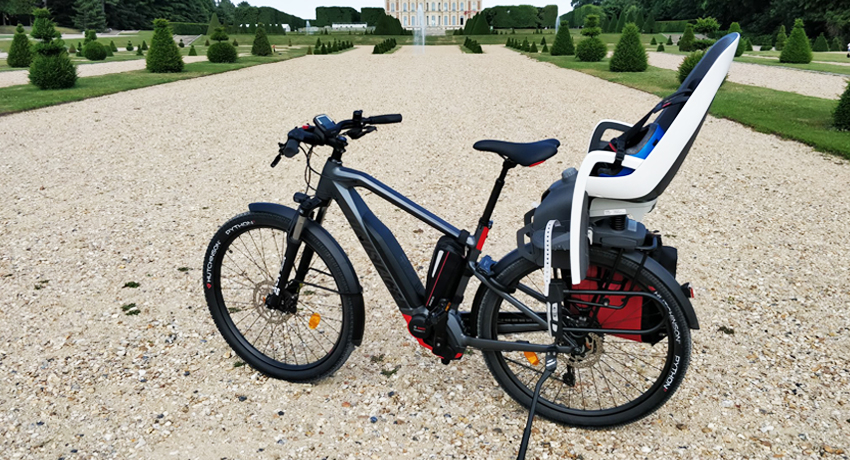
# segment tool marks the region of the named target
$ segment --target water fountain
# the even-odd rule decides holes
[[[309,35],[311,34],[311,25],[309,20],[307,20],[306,23],[306,34]]]
[[[425,54],[425,42],[426,30],[425,17],[422,3],[419,3],[417,10],[416,23],[414,27],[414,50],[416,54]]]
[[[556,17],[555,28],[555,33],[557,34],[560,24],[560,17]]]

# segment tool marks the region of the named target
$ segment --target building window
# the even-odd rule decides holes
[[[454,2],[452,4],[452,11],[456,11],[457,4],[458,3]]]
[[[448,18],[449,17],[445,16],[443,18],[443,25],[448,25]]]
[[[460,19],[460,25],[463,26],[464,24],[464,19],[462,16]]]
[[[463,11],[464,11],[464,2],[460,2],[460,10]]]
[[[431,4],[431,11],[435,11],[436,9],[435,3],[433,1]]]
[[[395,4],[393,4],[395,3],[391,4],[391,12],[395,12]]]
[[[407,5],[405,2],[403,5],[403,12],[407,12]]]
[[[444,3],[443,6],[443,11],[448,11],[448,3]]]
[[[408,24],[408,18],[405,15],[404,19],[403,24],[406,28]]]

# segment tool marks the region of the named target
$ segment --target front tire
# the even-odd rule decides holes
[[[351,297],[339,294],[350,290],[340,268],[348,260],[337,261],[318,238],[308,231],[302,232],[302,245],[295,262],[296,268],[307,250],[313,253],[309,270],[303,280],[298,280],[296,293],[290,298],[292,309],[269,309],[265,304],[265,298],[273,288],[281,266],[291,220],[280,215],[258,212],[248,212],[235,217],[222,226],[210,242],[204,261],[204,288],[208,307],[218,329],[232,349],[251,367],[273,378],[302,383],[318,380],[333,373],[344,363],[354,348],[354,307]]]
[[[580,339],[585,345],[585,353],[578,355],[559,354],[557,371],[544,385],[537,407],[538,414],[552,421],[571,426],[594,428],[612,427],[634,422],[653,413],[669,399],[683,380],[689,361],[691,346],[689,330],[681,307],[669,287],[644,268],[637,276],[638,265],[624,257],[613,271],[617,252],[591,247],[588,283],[599,283],[609,275],[629,290],[655,294],[659,302],[649,302],[657,306],[652,313],[642,315],[664,326],[651,336],[620,334],[591,333]],[[543,370],[543,359],[534,366],[522,352],[500,352],[486,351],[482,353],[489,369],[502,388],[516,401],[527,409],[530,405],[534,388]],[[522,340],[538,344],[552,344],[552,339],[545,330],[530,332],[506,332],[510,325],[499,330],[499,312],[509,313],[502,318],[514,317],[519,310],[488,289],[482,298],[478,320],[479,337],[486,339],[515,341]],[[505,268],[496,278],[503,286],[517,287],[520,283],[542,294],[543,277],[541,268],[527,259],[519,258]],[[546,312],[545,303],[517,289],[515,296],[535,311]],[[639,324],[634,330],[645,329],[639,321],[617,312],[619,324]],[[599,319],[610,313],[610,309],[599,308]],[[613,322],[603,327],[612,329],[629,328],[625,326],[610,327]],[[608,296],[612,305],[617,305],[615,296]],[[569,280],[569,273],[564,270],[562,278]],[[584,289],[601,289],[592,286],[580,286]],[[579,303],[574,296],[571,308]]]

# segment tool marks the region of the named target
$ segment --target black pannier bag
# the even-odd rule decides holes
[[[465,247],[459,243],[455,237],[443,236],[437,242],[427,275],[425,305],[431,312],[439,308],[444,310],[448,309],[450,305],[458,303],[462,300],[455,297],[459,283],[464,271],[464,257]]]

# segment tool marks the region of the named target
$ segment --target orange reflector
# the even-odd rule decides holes
[[[310,318],[309,321],[308,326],[309,324],[310,329],[316,329],[320,322],[321,318],[321,316],[317,313],[313,313]]]
[[[531,365],[536,365],[540,362],[538,357],[536,353],[527,351],[523,353],[528,361],[529,361]]]

